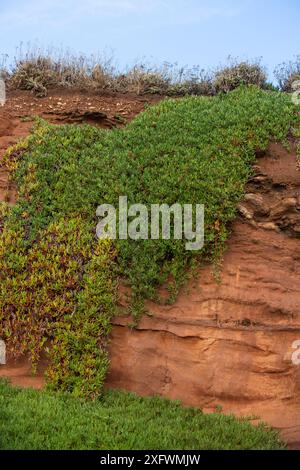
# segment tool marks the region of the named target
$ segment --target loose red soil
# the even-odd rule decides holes
[[[53,90],[44,98],[37,98],[29,92],[10,92],[4,107],[0,107],[0,160],[7,148],[15,143],[28,134],[33,125],[34,117],[38,116],[54,124],[73,123],[88,123],[103,128],[119,127],[131,120],[144,109],[147,104],[158,102],[161,98],[157,96],[115,95],[100,96],[96,94],[61,90]],[[15,204],[16,194],[13,184],[9,183],[7,171],[0,167],[0,202],[5,201],[11,204]]]

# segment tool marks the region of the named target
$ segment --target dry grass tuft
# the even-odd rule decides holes
[[[52,48],[45,50],[28,44],[25,53],[22,44],[18,49],[12,66],[7,66],[8,56],[4,55],[0,56],[0,71],[6,80],[9,87],[16,89],[30,90],[38,96],[45,96],[50,88],[75,88],[83,90],[91,90],[101,93],[133,93],[138,95],[151,94],[157,94],[165,96],[175,96],[198,95],[212,96],[220,92],[229,92],[241,85],[255,85],[261,88],[270,89],[275,87],[267,82],[267,73],[260,59],[252,61],[241,61],[229,57],[227,66],[220,67],[214,72],[206,71],[198,66],[192,68],[184,67],[179,67],[177,63],[171,64],[167,62],[160,66],[140,62],[125,71],[120,71],[114,64],[112,54],[92,55],[75,55],[67,50],[62,49],[58,50]],[[295,62],[278,65],[275,74],[282,91],[291,91],[293,82],[300,79],[300,55]]]
[[[254,62],[246,61],[240,62],[236,59],[229,58],[229,65],[225,66],[216,71],[213,83],[216,92],[229,92],[241,85],[255,85],[261,88],[265,87],[267,83],[267,75],[265,69],[261,64],[260,60],[252,61]]]
[[[276,78],[282,91],[290,93],[290,92],[294,91],[293,85],[295,81],[300,81],[300,55],[297,55],[294,61],[285,62],[277,66],[274,72]]]

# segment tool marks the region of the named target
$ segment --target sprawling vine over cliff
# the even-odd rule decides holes
[[[74,394],[95,397],[100,393],[108,365],[106,342],[117,301],[117,283],[120,278],[131,286],[133,313],[140,313],[145,299],[157,300],[157,287],[165,282],[169,284],[170,302],[174,299],[189,267],[202,260],[218,260],[228,236],[228,224],[236,217],[238,203],[243,196],[256,151],[267,149],[270,140],[285,141],[299,120],[298,112],[286,94],[262,91],[254,87],[242,87],[228,94],[212,98],[192,97],[179,100],[166,100],[143,113],[124,129],[116,129],[110,132],[87,126],[62,126],[58,128],[40,122],[29,139],[8,152],[5,161],[18,186],[18,200],[15,208],[2,207],[2,230],[0,244],[0,334],[7,342],[10,352],[16,356],[29,352],[33,363],[37,365],[42,349],[49,353],[50,363],[47,374],[49,383],[54,389],[71,390]],[[118,204],[119,195],[127,195],[129,203],[205,204],[205,246],[201,253],[194,254],[185,250],[185,242],[180,240],[133,240],[97,241],[95,237],[95,209],[100,203]]]

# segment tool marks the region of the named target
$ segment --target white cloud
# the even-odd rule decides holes
[[[125,13],[146,11],[155,7],[160,3],[165,3],[159,0],[147,0],[147,2],[143,2],[136,0],[64,0],[63,2],[60,0],[28,0],[21,3],[17,2],[12,2],[4,8],[0,9],[0,21],[2,25],[9,23],[9,25],[23,23],[21,25],[45,22],[46,23],[59,22],[63,19],[68,21],[81,19],[85,16],[95,16],[99,17],[112,16],[118,16]]]
[[[27,0],[23,1],[12,1],[5,7],[0,10],[0,22],[2,26],[12,26],[16,27],[19,25],[23,27],[29,26],[42,25],[46,28],[60,26],[65,24],[78,23],[87,18],[116,18],[127,14],[136,15],[144,14],[145,15],[155,14],[158,19],[166,23],[197,22],[206,21],[218,17],[230,17],[238,14],[238,10],[228,7],[224,7],[224,2],[217,1],[211,2],[199,0],[195,2],[190,0],[63,0]]]

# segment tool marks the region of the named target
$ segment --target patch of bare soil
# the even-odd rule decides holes
[[[75,123],[79,124],[86,123],[103,128],[121,127],[145,109],[145,105],[157,102],[161,99],[157,96],[148,96],[138,97],[134,95],[124,95],[100,96],[95,94],[62,90],[52,90],[46,98],[37,98],[29,92],[11,92],[4,107],[0,107],[0,202],[6,201],[10,204],[14,204],[16,200],[16,192],[14,187],[9,181],[7,171],[1,165],[1,158],[8,147],[14,144],[27,135],[32,127],[34,117],[38,116],[54,124]]]
[[[29,92],[12,92],[9,96],[7,101],[3,109],[15,119],[29,119],[35,116],[39,116],[53,123],[87,122],[95,124],[105,128],[109,128],[117,126],[121,126],[128,121],[132,120],[135,116],[145,109],[145,105],[157,102],[161,99],[160,96],[148,95],[140,97],[135,95],[99,95],[77,91],[56,90],[52,90],[47,97],[41,98],[37,98]],[[2,116],[0,107],[0,116]]]

